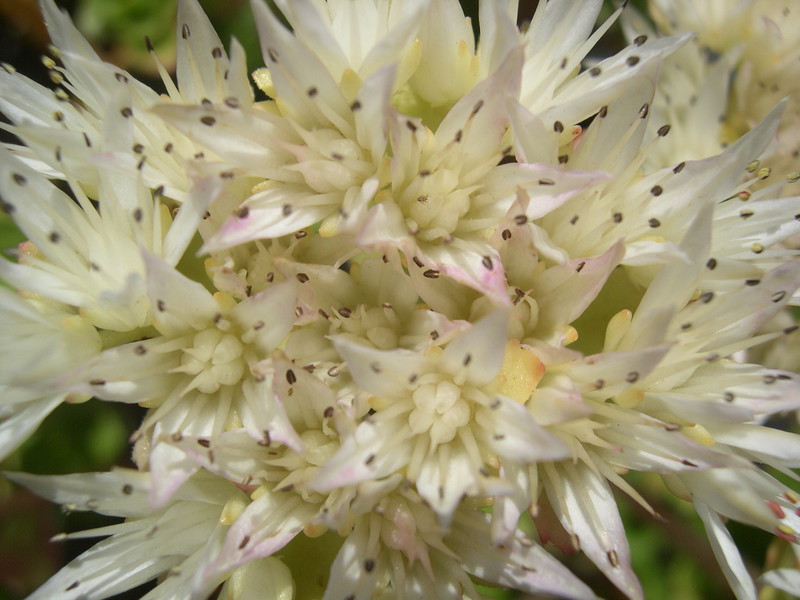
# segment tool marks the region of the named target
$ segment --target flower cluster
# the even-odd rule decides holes
[[[205,598],[222,584],[221,598],[482,599],[479,583],[568,598],[594,599],[594,592],[557,560],[554,548],[582,552],[630,599],[642,598],[613,487],[655,512],[624,475],[630,471],[651,472],[696,509],[737,599],[756,598],[756,588],[724,523],[728,518],[771,532],[800,549],[800,496],[771,474],[800,466],[800,437],[765,424],[771,416],[800,408],[800,376],[746,361],[747,350],[794,332],[780,321],[787,305],[800,301],[800,262],[785,241],[800,231],[799,203],[788,184],[799,179],[783,141],[799,133],[793,118],[780,121],[786,103],[741,84],[731,114],[720,94],[734,68],[739,81],[795,81],[797,43],[761,45],[767,25],[743,29],[756,40],[743,56],[730,23],[697,39],[683,32],[681,2],[652,1],[662,30],[641,33],[642,20],[623,7],[593,32],[600,0],[541,2],[527,28],[517,28],[515,0],[481,2],[479,41],[456,0],[275,0],[278,14],[259,0],[252,3],[265,66],[249,77],[242,48],[234,39],[228,53],[195,0],[178,1],[176,82],[154,55],[166,92],[158,94],[121,69],[102,61],[51,0],[41,3],[54,46],[47,62],[56,90],[45,89],[7,66],[0,74],[0,108],[19,142],[0,149],[1,206],[28,238],[1,267],[0,309],[2,348],[0,455],[10,454],[59,404],[91,398],[142,405],[148,412],[131,439],[137,469],[49,477],[7,472],[7,477],[69,508],[125,517],[121,524],[63,537],[107,536],[30,596],[37,598],[104,598],[157,578],[149,598]],[[631,44],[602,62],[586,56],[622,12]],[[767,573],[765,582],[798,593],[800,570]],[[754,0],[735,14],[743,23],[775,3]]]

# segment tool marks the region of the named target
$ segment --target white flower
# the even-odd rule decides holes
[[[186,435],[215,436],[227,429],[244,426],[257,441],[267,436],[299,450],[301,443],[286,420],[280,400],[271,396],[271,370],[258,366],[279,344],[293,324],[295,299],[294,286],[290,283],[278,284],[239,303],[224,294],[213,296],[198,283],[188,279],[151,254],[144,254],[147,271],[147,291],[153,310],[153,324],[158,335],[107,349],[72,373],[70,387],[106,400],[137,402],[152,409],[135,437],[153,436],[148,458],[149,468],[161,476],[154,481],[153,502],[161,505],[195,469],[180,464],[180,457],[158,446],[159,435]]]
[[[793,331],[773,319],[800,295],[800,261],[781,244],[800,228],[796,205],[759,161],[768,157],[784,103],[718,154],[719,122],[708,145],[675,157],[689,136],[664,137],[694,123],[720,108],[733,55],[723,58],[695,108],[690,99],[706,69],[691,45],[662,65],[690,36],[654,39],[639,35],[620,53],[581,70],[579,65],[614,17],[592,34],[600,0],[542,2],[525,33],[515,27],[516,1],[481,3],[479,42],[456,1],[277,1],[290,29],[261,1],[253,4],[266,67],[253,76],[268,100],[254,103],[237,44],[229,60],[195,0],[181,0],[178,15],[178,84],[164,74],[165,97],[101,61],[49,0],[44,6],[63,66],[51,63],[60,101],[10,71],[0,75],[11,130],[26,144],[0,152],[0,189],[5,207],[30,239],[0,273],[21,295],[0,290],[0,323],[6,324],[12,373],[3,373],[0,450],[11,450],[68,394],[139,404],[149,410],[133,437],[140,471],[43,479],[17,473],[10,477],[62,503],[126,517],[127,522],[95,532],[112,536],[54,577],[34,596],[105,597],[154,577],[164,577],[150,597],[205,597],[221,583],[230,597],[417,598],[479,598],[478,580],[538,594],[590,599],[595,595],[547,552],[547,541],[585,554],[625,596],[643,598],[612,485],[653,511],[624,475],[630,470],[653,473],[676,495],[693,503],[738,599],[752,599],[756,590],[722,521],[739,520],[797,544],[797,496],[759,466],[790,474],[800,463],[798,436],[765,425],[771,416],[800,407],[800,379],[792,373],[734,360],[750,348]],[[669,75],[679,105],[658,101],[660,70],[679,67],[684,53],[694,62],[688,77]],[[303,580],[313,555],[323,584]],[[775,572],[766,578],[791,588],[793,576]],[[203,245],[204,263],[186,250]]]
[[[17,73],[10,66],[0,72],[0,108],[13,124],[9,129],[26,145],[13,147],[14,151],[39,171],[51,177],[76,180],[90,197],[95,197],[98,180],[98,166],[140,172],[146,187],[161,190],[163,194],[179,202],[184,200],[193,183],[190,162],[204,159],[198,148],[149,111],[153,106],[165,102],[164,98],[120,68],[103,62],[52,0],[43,0],[42,7],[53,43],[54,59],[44,59],[51,72],[51,79],[59,86],[54,93]],[[252,96],[241,46],[234,42],[229,60],[208,20],[195,0],[180,0],[177,40],[177,88],[158,62],[170,100],[174,102],[211,102],[235,105],[251,103]]]
[[[97,331],[81,316],[65,311],[63,307],[34,300],[28,300],[0,286],[0,349],[0,360],[4,373],[0,386],[3,401],[0,405],[0,459],[4,458],[29,436],[52,410],[67,398],[68,389],[59,380],[79,364],[100,350],[101,342]]]
[[[181,487],[181,491],[163,508],[152,510],[147,501],[151,480],[149,473],[118,469],[110,472],[46,477],[17,473],[5,473],[8,478],[60,504],[69,512],[91,510],[108,515],[124,517],[126,521],[96,529],[55,537],[59,540],[109,536],[72,561],[29,597],[33,600],[57,597],[66,599],[91,597],[103,598],[115,595],[159,577],[161,582],[144,598],[171,598],[204,597],[213,591],[219,581],[204,582],[205,586],[192,589],[197,570],[216,556],[231,524],[248,504],[247,495],[225,480],[201,472]],[[264,593],[277,600],[287,600],[292,597],[293,584],[286,568],[276,559],[266,559],[224,575],[223,593],[234,593],[238,599],[255,598]]]

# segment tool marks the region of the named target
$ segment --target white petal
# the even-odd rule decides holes
[[[155,323],[162,332],[169,334],[181,334],[193,330],[200,330],[210,324],[218,309],[216,303],[209,292],[200,284],[189,279],[167,264],[162,259],[143,249],[142,254],[147,272],[147,285]]]
[[[466,380],[473,385],[484,385],[490,382],[500,370],[503,360],[504,350],[507,337],[509,314],[509,310],[496,310],[477,322],[467,331],[461,334],[448,344],[444,352],[439,359],[439,363],[443,369],[454,375],[462,373],[466,375]]]
[[[304,128],[311,129],[322,124],[332,125],[348,136],[352,135],[352,114],[348,104],[331,74],[316,55],[309,48],[283,27],[267,6],[259,0],[252,0],[251,4],[258,31],[263,57],[281,101],[281,107]],[[307,92],[312,89],[317,90],[313,95]]]
[[[487,418],[492,420],[482,424],[487,430],[488,444],[497,455],[512,463],[524,464],[540,461],[556,461],[569,458],[572,454],[570,448],[560,439],[536,423],[530,412],[520,403],[502,396],[497,396],[487,414]]]
[[[377,350],[341,335],[331,337],[333,344],[346,363],[351,375],[359,387],[376,396],[391,398],[406,397],[411,386],[411,381],[428,370],[426,356],[404,349],[385,351]]]
[[[630,564],[630,551],[622,522],[620,518],[616,501],[605,479],[581,463],[574,465],[562,462],[557,468],[550,464],[546,465],[547,478],[545,487],[551,504],[567,532],[578,537],[581,548],[609,579],[632,600],[643,599],[643,592]]]
[[[150,505],[154,508],[160,508],[167,504],[173,495],[197,470],[198,466],[180,449],[164,443],[156,443],[149,455],[149,467],[152,474],[152,484],[149,497]]]
[[[796,569],[784,568],[782,569],[776,569],[766,572],[760,577],[759,581],[763,583],[774,587],[796,597],[800,597],[800,570]]]
[[[758,456],[776,459],[786,466],[794,468],[800,467],[800,436],[789,432],[762,425],[738,425],[732,425],[713,427],[710,431],[716,441],[749,451]]]
[[[756,600],[757,596],[755,586],[749,574],[739,551],[730,534],[725,527],[720,516],[707,505],[698,500],[694,500],[693,504],[703,522],[714,553],[726,577],[738,600]]]
[[[193,586],[204,588],[232,570],[253,560],[270,556],[285,546],[307,525],[318,511],[318,506],[304,502],[301,497],[291,492],[265,492],[249,505],[229,529],[222,548],[215,558],[195,573]]]
[[[235,306],[232,311],[232,315],[245,332],[252,330],[256,332],[254,343],[263,351],[267,352],[277,348],[292,328],[295,320],[296,288],[292,281],[269,286],[266,290],[244,300]]]
[[[41,423],[63,400],[66,395],[62,394],[10,407],[10,411],[2,410],[3,417],[0,421],[0,461],[2,461],[31,435]]]
[[[147,497],[150,487],[150,474],[129,469],[115,469],[109,472],[48,476],[33,475],[25,473],[5,472],[7,478],[56,503],[67,506],[72,510],[89,510],[113,516],[138,517],[147,515],[150,511],[147,501]]]
[[[464,510],[456,513],[454,526],[446,541],[457,553],[466,570],[476,576],[491,582],[536,594],[545,594],[577,600],[597,600],[595,594],[547,551],[520,532],[503,546],[489,545],[489,515],[476,510],[468,512]]]
[[[310,484],[311,488],[321,491],[327,491],[381,478],[399,470],[407,466],[411,453],[411,445],[404,442],[410,433],[407,428],[399,424],[400,419],[381,421],[377,418],[375,422],[363,421],[353,433],[342,441],[341,446],[334,456],[321,467]]]

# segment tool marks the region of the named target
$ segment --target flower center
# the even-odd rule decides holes
[[[190,386],[205,394],[215,393],[222,385],[234,385],[240,381],[245,372],[245,363],[242,357],[244,348],[237,336],[215,329],[207,329],[196,334],[192,341],[192,345],[183,349],[180,371],[195,376]]]
[[[450,381],[445,380],[434,383],[428,383],[420,386],[413,393],[412,397],[415,407],[409,416],[408,423],[413,433],[421,434],[429,431],[431,442],[433,447],[446,443],[454,439],[458,429],[469,422],[471,414],[470,406],[462,397],[461,388]]]
[[[437,239],[448,239],[458,226],[460,219],[466,215],[470,208],[470,196],[473,189],[460,186],[460,174],[453,170],[441,167],[424,177],[417,177],[399,194],[399,203],[406,217],[406,223],[410,231],[418,232],[417,237],[425,241],[433,241]]]

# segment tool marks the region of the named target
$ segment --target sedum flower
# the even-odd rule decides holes
[[[201,472],[187,482],[165,507],[154,510],[148,502],[148,491],[152,483],[150,474],[126,469],[117,469],[110,472],[54,476],[36,476],[23,473],[5,473],[8,478],[63,506],[66,511],[93,511],[126,519],[121,522],[96,529],[56,536],[55,541],[93,537],[108,537],[77,557],[29,597],[33,599],[59,597],[64,598],[109,597],[134,588],[160,576],[159,584],[143,598],[186,598],[199,569],[215,557],[232,522],[247,503],[247,495],[225,480]],[[270,558],[255,562],[246,567],[224,574],[221,594],[242,598],[257,598],[264,594],[280,600],[292,598],[293,585],[287,569],[278,559]],[[209,595],[218,584],[215,580],[195,589],[199,597]]]
[[[206,597],[220,585],[223,597],[363,599],[374,597],[479,599],[481,583],[570,598],[596,597],[550,551],[581,552],[628,598],[643,598],[613,487],[655,512],[625,475],[631,470],[655,474],[673,494],[692,503],[738,599],[754,598],[756,589],[724,524],[731,518],[798,544],[797,495],[760,466],[790,475],[799,463],[797,436],[768,426],[769,417],[799,408],[800,381],[794,373],[740,361],[747,349],[793,333],[775,319],[799,295],[800,265],[782,243],[797,231],[796,198],[785,198],[760,165],[778,128],[783,104],[728,147],[680,152],[662,118],[700,119],[690,107],[672,112],[657,100],[662,64],[690,38],[637,36],[622,52],[581,69],[581,63],[612,20],[591,33],[601,2],[541,2],[525,32],[515,26],[516,2],[482,2],[479,41],[455,0],[275,2],[281,14],[253,1],[265,65],[253,78],[267,99],[256,101],[244,72],[244,54],[234,41],[229,58],[195,0],[179,2],[177,84],[159,66],[167,94],[160,95],[98,58],[61,12],[48,0],[43,4],[60,63],[49,58],[56,97],[8,69],[0,78],[10,130],[22,141],[0,151],[2,205],[29,238],[0,268],[0,276],[19,293],[0,290],[0,320],[11,345],[10,365],[34,364],[2,375],[0,450],[11,450],[64,398],[136,403],[148,410],[131,441],[138,470],[44,478],[16,473],[8,477],[72,509],[92,509],[127,520],[87,534],[108,537],[57,574],[33,596],[104,598],[156,577],[160,582],[147,597]],[[724,87],[721,67],[706,91],[715,106]],[[695,86],[701,67],[674,85]],[[790,587],[792,572],[765,576]]]
[[[3,403],[0,407],[0,457],[5,458],[34,431],[52,410],[68,397],[68,390],[59,381],[62,376],[99,351],[101,344],[98,333],[87,320],[57,304],[18,295],[4,287],[0,287],[0,302],[3,308],[0,314],[2,349],[0,356],[4,372],[0,386],[3,396]],[[82,399],[77,395],[68,399],[76,401]]]
[[[669,121],[686,131],[697,158],[714,155],[716,144],[729,144],[757,125],[785,97],[789,98],[788,105],[769,153],[769,166],[782,176],[794,173],[800,140],[797,133],[800,116],[797,101],[798,59],[800,55],[800,39],[796,33],[800,15],[794,3],[782,1],[749,0],[732,5],[714,0],[693,3],[652,0],[649,4],[653,18],[659,31],[671,35],[687,31],[695,32],[697,36],[695,50],[680,53],[667,62],[668,69],[660,85],[663,90],[662,98],[666,110],[684,116]],[[637,23],[634,29],[642,29],[642,23]]]

